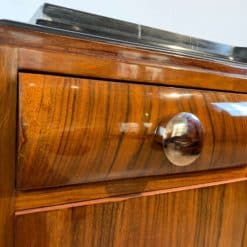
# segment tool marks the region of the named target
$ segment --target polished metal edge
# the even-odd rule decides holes
[[[242,63],[247,63],[247,48],[241,47],[235,47],[228,45],[192,37],[171,32],[124,21],[107,17],[50,4],[44,3],[33,17],[32,22],[42,26],[75,32],[97,37],[103,39],[110,39],[118,42],[129,43],[158,50],[167,50],[190,55],[196,55],[215,58],[216,59],[234,61]]]

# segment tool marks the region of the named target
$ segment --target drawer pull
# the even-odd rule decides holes
[[[200,121],[194,114],[183,112],[176,115],[171,119],[167,122],[162,121],[156,130],[156,140],[161,143],[165,154],[167,158],[173,165],[180,166],[187,166],[193,163],[200,155],[202,149],[203,139],[203,129]]]

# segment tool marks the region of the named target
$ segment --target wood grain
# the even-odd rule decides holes
[[[239,168],[218,170],[209,172],[204,172],[167,176],[161,176],[138,178],[113,181],[103,182],[105,183],[93,183],[80,185],[55,188],[51,188],[43,190],[31,191],[18,191],[16,197],[16,214],[24,214],[27,210],[44,211],[48,206],[49,210],[58,208],[62,205],[83,205],[94,204],[107,201],[122,200],[129,198],[174,192],[199,188],[207,187],[239,181],[247,180],[247,167],[241,167]]]
[[[246,164],[247,142],[246,94],[239,94],[204,91],[115,82],[36,74],[20,73],[19,148],[19,159],[17,179],[18,189],[26,189],[94,182],[137,177],[180,173],[228,167],[234,167]],[[186,167],[177,167],[170,164],[163,153],[161,146],[154,142],[154,133],[160,121],[167,121],[180,112],[190,112],[194,114],[201,120],[204,130],[204,140],[202,153],[199,159],[191,165]]]
[[[16,247],[24,247],[28,246],[37,247],[61,246],[65,247],[94,246],[146,246],[150,247],[169,246],[173,247],[188,246],[201,246],[210,247],[214,246],[223,247],[241,247],[246,246],[247,200],[246,194],[247,186],[247,182],[237,183],[206,188],[126,200],[122,202],[117,202],[65,209],[22,215],[16,217]]]
[[[12,48],[0,46],[0,247],[12,247],[14,240],[14,224],[15,196],[15,171],[16,149],[16,123],[17,83],[17,50]]]

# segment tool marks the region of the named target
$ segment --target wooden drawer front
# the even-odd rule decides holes
[[[83,246],[92,247],[100,246],[119,247],[117,246],[140,247],[144,246],[151,247],[158,247],[171,246],[175,247],[188,246],[202,246],[243,247],[247,245],[246,224],[247,210],[246,212],[247,199],[246,194],[247,186],[247,182],[242,182],[202,189],[193,190],[140,198],[130,199],[126,201],[92,205],[72,208],[66,208],[58,210],[18,215],[16,219],[16,247],[52,247],[56,246],[71,247],[79,247]]]
[[[19,189],[39,188],[43,187],[65,185],[125,178],[178,173],[244,165],[247,157],[247,95],[239,94],[182,89],[160,86],[152,86],[137,84],[85,79],[24,73],[19,73],[19,144],[17,183]],[[203,145],[200,157],[192,165],[181,167],[172,165],[165,156],[161,146],[154,141],[154,133],[161,120],[168,121],[179,112],[187,112],[195,114],[201,121],[203,128]]]

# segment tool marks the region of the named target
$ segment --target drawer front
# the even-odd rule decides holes
[[[159,247],[170,246],[174,247],[189,246],[215,246],[234,247],[247,246],[246,224],[247,210],[246,212],[247,200],[246,194],[247,186],[247,182],[242,182],[208,188],[165,194],[147,197],[136,198],[118,202],[99,204],[69,208],[63,205],[63,209],[25,214],[16,216],[16,247],[25,247],[29,246],[34,247],[78,247],[85,246],[90,247],[103,246],[116,247],[120,246],[137,247]]]
[[[204,170],[245,165],[247,157],[247,95],[228,93],[145,85],[130,83],[85,79],[46,75],[19,73],[19,128],[17,185],[19,189],[26,189],[75,184],[126,178],[181,173]],[[170,156],[163,150],[165,146],[159,143],[154,135],[161,123],[167,123],[181,112],[191,113],[199,119],[202,129],[199,143],[193,143],[199,147],[200,154],[195,161],[186,166],[174,165]],[[176,147],[172,147],[172,148],[176,155]],[[189,152],[193,153],[189,147]]]

